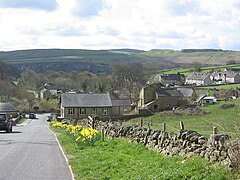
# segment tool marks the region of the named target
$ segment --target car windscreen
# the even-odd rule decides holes
[[[0,120],[6,120],[6,115],[4,114],[0,114]]]

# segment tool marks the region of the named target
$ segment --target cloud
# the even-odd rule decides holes
[[[77,48],[90,49],[123,48],[154,49],[171,48],[175,49],[192,48],[207,48],[240,49],[238,41],[240,38],[239,26],[240,28],[240,5],[239,0],[220,0],[212,1],[190,0],[107,0],[4,0],[0,0],[0,21],[1,25],[0,32],[0,51],[6,49],[37,48]]]
[[[49,11],[52,11],[56,9],[58,5],[56,0],[0,0],[0,8],[16,8],[16,9],[20,8],[33,9],[37,9]]]
[[[72,8],[72,13],[77,16],[84,18],[86,18],[99,15],[100,11],[101,11],[106,8],[109,8],[109,4],[104,0],[78,0],[75,2],[75,6],[76,7]]]
[[[167,10],[166,12],[171,15],[178,16],[184,16],[188,14],[189,13],[195,12],[197,7],[198,7],[198,3],[197,1],[189,0],[169,0],[165,1],[161,1],[163,2],[162,4],[163,8]]]

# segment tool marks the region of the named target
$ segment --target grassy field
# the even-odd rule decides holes
[[[66,153],[72,157],[69,161],[74,173],[76,180],[91,179],[143,179],[163,179],[161,180],[170,179],[209,179],[237,179],[239,175],[235,172],[229,172],[225,167],[212,164],[198,157],[185,158],[181,157],[165,157],[152,151],[137,143],[131,143],[124,139],[116,139],[103,141],[99,140],[94,146],[88,146],[83,148],[79,147],[65,131],[58,129],[54,129],[62,133],[59,137],[61,143],[64,147]]]
[[[220,90],[223,89],[227,90],[228,89],[232,89],[237,87],[240,88],[240,84],[226,84],[226,85],[208,86],[201,87],[201,88],[208,89],[214,89],[215,88]]]
[[[178,132],[180,129],[179,122],[181,121],[185,124],[185,129],[194,130],[203,135],[209,137],[212,132],[213,127],[218,127],[219,133],[223,134],[227,134],[233,136],[237,136],[238,134],[236,131],[236,126],[240,124],[240,100],[233,100],[231,101],[224,102],[219,102],[215,105],[211,105],[200,108],[208,113],[204,115],[174,115],[171,111],[165,112],[156,113],[152,116],[143,118],[144,126],[147,127],[147,124],[150,123],[152,129],[158,129],[162,131],[163,123],[166,123],[166,131],[171,132]],[[139,118],[124,122],[125,125],[135,125],[140,122]],[[235,107],[228,109],[219,109],[220,105],[225,104],[235,104]]]
[[[233,60],[238,61],[240,56],[240,53],[238,52],[232,52],[222,51],[216,52],[218,51],[202,52],[188,52],[188,53],[180,51],[168,50],[158,50],[156,51],[151,51],[143,52],[136,54],[139,56],[143,56],[150,57],[155,58],[153,57],[164,58],[169,59],[169,61],[177,63],[186,63],[199,62],[202,64],[227,64],[225,63],[229,60]]]
[[[213,66],[201,67],[202,72],[210,72],[214,70],[219,70],[221,71],[225,69],[226,68],[240,68],[240,64],[231,64],[233,65],[229,65]],[[159,73],[170,74],[175,74],[179,72],[179,73],[184,74],[187,76],[189,74],[190,74],[193,69],[194,68],[182,68],[180,69],[175,69],[163,70],[159,71]]]
[[[123,61],[136,62],[142,62],[146,63],[150,61],[157,63],[161,60],[166,61],[170,63],[191,63],[195,61],[199,62],[203,64],[225,64],[229,60],[234,60],[239,63],[240,52],[215,51],[205,52],[194,52],[188,53],[180,51],[170,50],[143,51],[134,49],[129,49],[95,50],[73,49],[30,49],[28,50],[8,51],[4,52],[0,52],[0,56],[1,56],[3,60],[11,64],[35,63],[50,62],[74,61],[89,62],[112,64]]]

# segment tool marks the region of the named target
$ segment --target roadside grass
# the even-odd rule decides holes
[[[23,117],[21,118],[15,123],[20,124],[21,124],[25,122],[27,118]]]
[[[94,146],[88,146],[81,149],[71,137],[64,131],[58,128],[54,128],[54,130],[62,134],[58,137],[64,147],[64,149],[67,154],[73,156],[68,160],[73,170],[76,180],[89,179],[164,179],[236,179],[239,175],[235,172],[229,172],[225,166],[216,166],[199,157],[183,158],[185,157],[165,157],[141,145],[134,142],[128,142],[128,140],[122,138],[102,141],[98,140]]]
[[[227,134],[233,137],[237,135],[236,126],[239,125],[240,115],[240,100],[233,100],[231,101],[223,102],[219,102],[215,105],[210,105],[205,107],[201,107],[201,109],[208,113],[204,115],[174,115],[171,111],[165,112],[160,112],[148,117],[143,118],[143,125],[147,128],[149,123],[152,129],[161,130],[163,129],[163,123],[166,123],[166,131],[173,132],[177,133],[180,129],[179,122],[181,121],[184,123],[185,129],[194,130],[203,135],[209,137],[212,133],[213,126],[218,128],[220,134]],[[124,122],[124,125],[134,125],[139,124],[141,118],[137,118]],[[220,109],[221,104],[235,104],[235,107],[228,109]]]

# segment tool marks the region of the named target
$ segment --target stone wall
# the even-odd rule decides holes
[[[158,130],[155,130],[148,128],[133,126],[119,126],[114,123],[110,122],[104,126],[103,129],[106,135],[110,138],[114,138],[123,137],[127,138],[132,141],[138,142],[151,149],[164,155],[171,156],[177,155],[184,156],[188,156],[197,155],[202,157],[212,162],[217,162],[222,164],[231,165],[229,154],[229,146],[230,138],[228,135],[214,134],[208,139],[207,137],[201,135],[195,131],[189,130],[180,130],[177,134]]]

